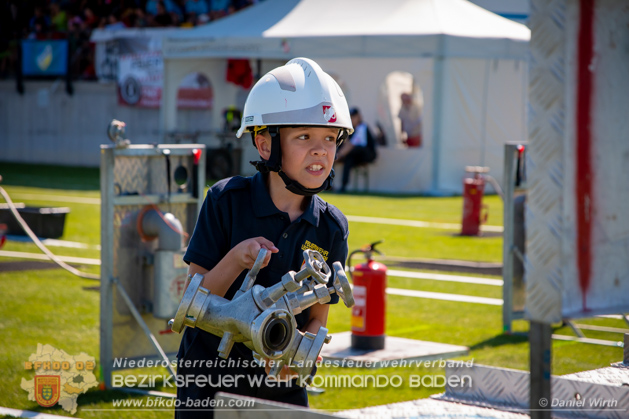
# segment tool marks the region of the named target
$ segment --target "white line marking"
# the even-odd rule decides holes
[[[102,246],[98,245],[94,245],[77,242],[53,239],[46,239],[41,242],[47,246],[61,247],[70,248],[91,249],[96,250],[100,250]]]
[[[83,249],[89,249],[100,250],[102,246],[69,241],[53,239],[41,239],[41,241],[44,245],[52,247],[78,248]],[[33,243],[29,236],[8,235],[7,238],[10,241],[20,242],[27,243]]]
[[[349,221],[367,223],[393,225],[397,225],[422,228],[430,228],[454,230],[461,230],[461,225],[452,223],[437,223],[415,220],[393,219],[387,218],[371,217],[348,215],[346,217]],[[491,232],[503,232],[503,226],[496,226],[482,225],[480,230]]]
[[[412,297],[450,301],[492,305],[502,305],[503,301],[500,299],[441,293],[391,288],[386,289],[387,294]],[[0,251],[0,257],[7,257],[22,258],[40,260],[49,260],[46,255],[33,253],[6,251]],[[95,259],[81,258],[75,257],[59,256],[60,259],[68,263],[75,263],[91,265],[100,265],[100,259]]]
[[[401,277],[417,279],[424,279],[442,281],[465,283],[496,286],[503,286],[503,280],[483,278],[465,276],[451,275],[428,273],[414,272],[395,270],[390,269],[386,271],[388,276],[397,277]]]
[[[0,415],[5,416],[9,416],[21,418],[42,419],[73,419],[75,418],[64,416],[47,414],[39,412],[15,409],[3,407],[0,407]]]
[[[86,198],[69,196],[55,195],[26,194],[17,192],[19,193],[13,193],[11,194],[14,199],[34,200],[41,201],[69,202],[76,203],[87,204],[100,205],[101,203],[100,198]]]
[[[22,258],[26,259],[41,260],[50,260],[46,255],[37,253],[33,253],[10,251],[4,251],[0,250],[0,257]],[[73,263],[99,266],[101,263],[100,259],[85,258],[65,256],[57,256],[61,261],[68,263]]]
[[[450,301],[481,304],[490,305],[503,305],[503,300],[499,299],[452,294],[420,291],[416,290],[411,290],[391,288],[386,288],[386,294],[422,298]]]

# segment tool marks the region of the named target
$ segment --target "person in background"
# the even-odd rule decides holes
[[[46,14],[43,7],[35,7],[35,13],[34,17],[30,20],[29,25],[29,32],[30,30],[29,39],[37,39],[41,37],[41,35],[49,30],[51,23],[50,18]]]
[[[124,29],[126,26],[121,19],[121,13],[120,9],[115,9],[107,16],[104,28],[107,30],[115,30]]]
[[[362,119],[359,109],[355,107],[350,110],[351,121],[355,131],[343,145],[339,149],[336,157],[336,161],[343,162],[342,186],[339,192],[344,193],[350,178],[351,169],[357,165],[373,162],[376,157],[375,140],[368,126]]]
[[[153,17],[153,21],[155,26],[166,27],[173,26],[174,22],[171,13],[168,13],[164,4],[161,0],[157,4],[157,13]]]
[[[210,12],[210,16],[211,20],[215,20],[225,16],[228,14],[229,9],[231,2],[230,0],[212,0],[211,5]]]
[[[183,14],[178,6],[175,1],[171,0],[148,0],[145,6],[145,10],[148,15],[156,16],[161,13],[158,9],[158,4],[161,3],[164,7],[166,12],[173,15],[176,15],[179,20],[183,20]],[[172,21],[172,15],[171,19]]]
[[[405,144],[409,147],[421,147],[422,143],[422,132],[421,109],[415,102],[410,93],[403,93],[401,96],[402,105],[398,115],[401,122],[401,129],[403,134],[406,134]]]
[[[68,19],[66,11],[62,9],[60,4],[56,3],[50,3],[51,19],[51,24],[54,31],[61,32],[66,32],[68,25]]]
[[[199,16],[203,14],[209,14],[209,8],[206,0],[186,0],[185,5],[185,14],[187,15],[191,13],[195,13],[195,16]]]

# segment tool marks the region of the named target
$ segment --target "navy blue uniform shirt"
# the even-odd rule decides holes
[[[292,223],[287,213],[281,211],[275,206],[265,185],[263,175],[259,173],[250,178],[236,177],[223,180],[217,183],[209,190],[198,218],[197,223],[184,258],[185,263],[194,263],[210,271],[233,247],[245,240],[260,236],[272,241],[280,251],[272,255],[268,266],[260,270],[255,283],[267,287],[279,282],[280,278],[290,270],[300,271],[303,260],[303,250],[312,249],[319,251],[332,269],[332,262],[339,261],[344,265],[348,254],[347,245],[348,227],[346,217],[335,207],[315,195],[311,198],[308,206],[303,214]],[[246,269],[238,276],[224,297],[230,300],[240,287],[247,273]],[[331,303],[338,303],[338,296],[333,293]],[[305,326],[306,317],[301,321],[297,319],[299,327]]]
[[[260,270],[255,283],[267,287],[278,282],[285,273],[301,269],[304,249],[313,249],[320,252],[332,269],[332,262],[339,261],[344,267],[348,252],[347,244],[348,230],[347,219],[338,209],[315,195],[309,199],[307,208],[299,218],[291,222],[288,214],[279,210],[272,201],[262,174],[258,173],[252,177],[234,177],[217,182],[208,192],[200,213],[184,259],[188,263],[194,263],[210,271],[235,246],[245,240],[256,237],[263,237],[273,242],[280,252],[272,254],[269,264]],[[178,359],[215,359],[220,338],[198,329],[187,328],[178,355]],[[223,389],[228,392],[282,401],[291,402],[290,397],[284,398],[276,392],[272,392],[276,397],[255,389]],[[193,397],[212,396],[219,388],[182,391],[178,390],[179,396]],[[236,343],[229,357],[251,359],[251,351],[242,344]],[[230,299],[240,287],[246,274],[245,269],[226,292],[225,298]],[[308,309],[296,317],[299,328],[305,327],[311,311]],[[206,374],[229,373],[229,370],[215,370],[210,371],[194,370],[196,374]],[[331,303],[338,303],[338,296],[333,293]],[[305,390],[299,389],[305,398]],[[304,402],[292,400],[298,405]]]

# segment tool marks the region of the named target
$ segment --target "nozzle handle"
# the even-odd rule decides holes
[[[237,294],[244,293],[253,286],[259,272],[261,268],[268,251],[264,248],[261,248],[254,264],[247,274],[243,281],[242,285]]]

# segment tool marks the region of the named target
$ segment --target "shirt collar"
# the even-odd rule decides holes
[[[308,206],[305,211],[300,218],[305,220],[312,224],[313,226],[318,227],[319,223],[320,216],[320,212],[324,209],[323,202],[317,195],[313,195],[310,199]]]
[[[281,213],[281,211],[276,207],[271,198],[263,176],[259,171],[252,177],[252,196],[253,210],[256,217],[263,217]],[[300,218],[310,223],[317,228],[320,217],[320,212],[326,209],[324,203],[317,195],[311,197],[308,206]]]

